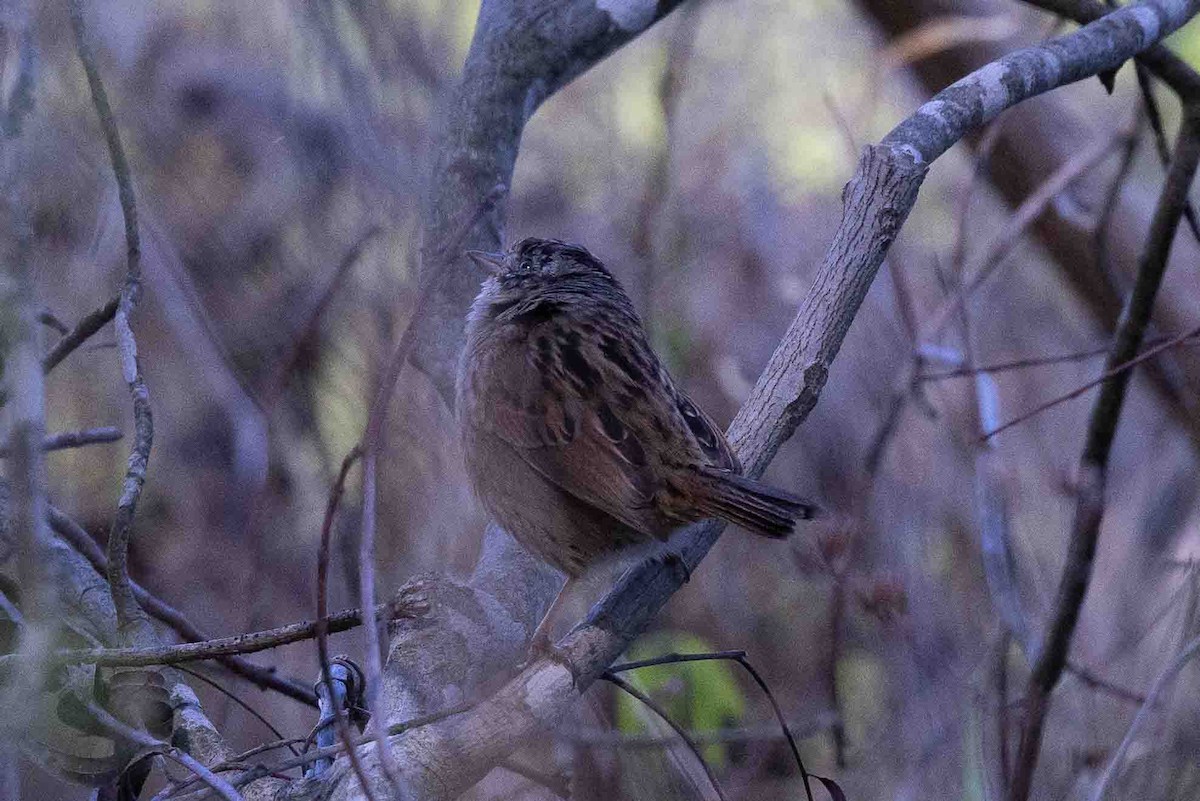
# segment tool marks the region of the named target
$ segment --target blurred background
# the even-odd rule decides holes
[[[1095,355],[972,376],[969,367],[1102,350],[1164,173],[1128,66],[1110,95],[1092,79],[1000,119],[998,130],[941,158],[836,360],[818,407],[770,469],[772,483],[821,500],[832,514],[781,544],[730,531],[635,649],[636,654],[743,648],[776,693],[812,771],[835,777],[851,799],[998,798],[1001,720],[1017,721],[1028,662],[1061,569],[1090,392],[980,443],[980,432],[1097,377],[1103,357]],[[322,512],[339,462],[361,435],[371,389],[411,312],[436,109],[455,81],[472,33],[478,3],[435,0],[123,2],[93,6],[89,21],[133,167],[143,221],[145,292],[136,323],[158,431],[132,553],[134,577],[216,635],[257,630],[315,616],[316,553]],[[622,279],[675,377],[718,422],[731,419],[796,310],[831,238],[858,152],[970,66],[1060,30],[1048,16],[1017,3],[695,0],[549,100],[527,127],[512,187],[507,239],[541,235],[583,242]],[[1103,768],[1157,673],[1198,630],[1196,347],[1189,342],[1137,376],[1117,435],[1098,562],[1067,675],[1056,694],[1036,785],[1040,798],[1080,798]],[[116,294],[124,271],[123,228],[111,170],[61,3],[23,12],[4,6],[6,92],[16,81],[16,31],[28,22],[36,43],[35,92],[21,159],[35,181],[29,207],[41,303],[68,325]],[[422,571],[470,572],[485,522],[464,481],[452,414],[423,375],[409,367],[398,385],[380,480],[379,585],[384,595]],[[648,670],[639,680],[705,741],[705,753],[732,799],[802,798],[798,775],[761,692],[734,664]],[[550,748],[580,799],[710,798],[703,775],[645,710],[599,685]],[[119,425],[126,442],[49,454],[50,498],[103,542],[119,491],[132,423],[110,328],[48,377],[48,431]],[[1192,798],[1200,787],[1200,674],[1193,665],[1171,686],[1118,784],[1129,797]],[[1111,143],[1049,210],[937,333],[928,322],[1004,233],[1014,205],[1051,174],[1058,155]],[[1180,334],[1200,300],[1196,239],[1182,229],[1161,305],[1180,311],[1153,334]],[[336,531],[331,608],[357,606],[357,483],[353,480]],[[316,721],[310,708],[214,672],[289,736],[304,736]],[[275,738],[263,725],[209,686],[196,686],[208,713],[238,749]],[[307,682],[317,674],[316,647],[310,641],[251,657]],[[474,791],[477,798],[552,798],[521,777],[498,770]],[[22,784],[28,797],[84,799],[88,791],[29,768]],[[1179,53],[1200,56],[1200,29],[1193,25],[1175,37]],[[1160,94],[1168,131],[1177,123],[1177,103]],[[575,604],[579,616],[604,588],[600,579]],[[361,653],[354,635],[338,635],[333,650]]]

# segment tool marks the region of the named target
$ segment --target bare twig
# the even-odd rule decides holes
[[[218,657],[218,662],[231,672],[265,689],[272,689],[309,706],[316,706],[316,698],[310,687],[294,679],[278,675],[274,668],[257,665],[237,656]],[[107,575],[107,558],[97,542],[77,523],[52,505],[47,510],[50,526],[90,563],[98,574]],[[152,616],[169,626],[184,639],[191,642],[204,642],[212,639],[175,608],[134,582],[132,587],[139,604]]]
[[[699,762],[718,797],[724,801],[726,797],[716,777],[707,761],[704,757],[699,747],[692,739],[686,730],[672,719],[665,709],[646,694],[614,673],[607,672],[601,675],[604,680],[613,684],[646,706],[671,727]]]
[[[781,708],[767,682],[748,660],[745,650],[734,650],[695,654],[668,654],[661,657],[616,665],[603,673],[602,677],[611,680],[611,676],[619,672],[657,665],[694,661],[727,660],[735,662],[746,670],[768,699],[782,732],[790,747],[802,778],[808,801],[813,801],[812,795],[808,780],[810,776],[827,784],[827,780],[809,773],[803,763],[795,740],[787,724]]]
[[[1200,157],[1200,111],[1194,107],[1187,108],[1168,175],[1154,213],[1132,293],[1126,303],[1106,365],[1107,377],[1093,406],[1080,465],[1080,483],[1068,551],[1046,637],[1032,668],[1026,693],[1026,709],[1009,795],[1010,801],[1024,801],[1029,795],[1052,691],[1064,669],[1081,607],[1090,582],[1103,508],[1103,498],[1107,464],[1130,375],[1129,370],[1114,371],[1136,356],[1149,322],[1151,312]]]
[[[1114,698],[1129,703],[1145,703],[1146,699],[1145,695],[1129,689],[1099,675],[1088,667],[1068,661],[1065,670],[1090,689],[1109,695]]]
[[[72,352],[114,318],[119,304],[119,298],[113,298],[104,305],[85,316],[74,328],[62,337],[42,359],[42,368],[44,373],[48,373]]]
[[[227,801],[243,801],[241,794],[230,784],[203,765],[188,753],[169,744],[158,740],[146,733],[131,727],[116,718],[93,701],[80,699],[85,703],[89,712],[101,726],[123,739],[139,747],[172,759],[193,773],[214,791]]]
[[[1167,686],[1189,662],[1200,653],[1200,638],[1195,638],[1186,645],[1182,651],[1160,674],[1154,682],[1143,703],[1091,795],[1091,801],[1102,801],[1110,785],[1119,773],[1120,769],[1137,734],[1146,721]]]
[[[284,771],[291,768],[309,764],[318,760],[341,754],[347,747],[341,742],[330,746],[315,749],[267,768],[257,767],[238,777],[232,784],[236,787],[244,786],[273,772]],[[386,730],[389,737],[420,729],[458,715],[472,708],[474,704],[468,702],[454,705],[451,707],[388,726]],[[353,743],[354,749],[374,741],[374,734],[355,739]],[[283,747],[279,744],[272,744],[276,747]]]
[[[1051,356],[1033,357],[973,367],[961,367],[938,372],[925,372],[920,375],[921,381],[939,381],[956,378],[972,377],[984,373],[998,373],[1035,367],[1061,364],[1067,362],[1080,361],[1107,354],[1112,345],[1103,345],[1072,353]],[[1159,336],[1146,341],[1147,348],[1155,347],[1169,341],[1169,337]]]
[[[175,666],[176,669],[212,687],[244,710],[253,717],[261,722],[273,735],[281,741],[285,739],[282,734],[265,716],[235,693],[225,687],[220,683],[198,671],[180,664]],[[299,753],[290,742],[284,744],[295,756]]]
[[[121,431],[114,427],[99,427],[77,431],[61,432],[45,436],[42,440],[41,449],[44,452],[82,447],[93,444],[110,443],[120,440],[123,436]],[[11,454],[13,449],[9,446],[0,447],[0,458],[8,458]]]
[[[1122,363],[1108,369],[1097,378],[1071,391],[1045,402],[1013,419],[1006,422],[984,433],[980,439],[988,439],[1053,407],[1077,397],[1098,385],[1104,384],[1112,379],[1125,375],[1135,367],[1169,349],[1180,345],[1189,340],[1200,336],[1200,325],[1184,334],[1165,340]]]
[[[328,645],[328,628],[325,624],[328,607],[328,579],[330,548],[333,522],[350,470],[361,454],[361,449],[356,446],[343,460],[338,476],[331,491],[321,529],[317,571],[317,604],[318,624],[316,638],[319,659],[321,680],[329,703],[334,703],[333,716],[334,726],[338,737],[344,746],[352,768],[368,801],[374,801],[371,785],[353,742],[353,737],[344,709],[334,702],[339,696],[334,685]],[[321,761],[314,764],[319,773]],[[323,740],[318,733],[318,744]]]
[[[83,18],[82,0],[68,0],[69,14],[78,56],[86,74],[91,95],[107,145],[117,186],[125,227],[126,249],[126,274],[115,315],[115,323],[123,374],[132,399],[135,423],[135,441],[129,457],[121,495],[108,540],[108,577],[121,636],[132,637],[133,642],[152,637],[153,633],[132,592],[128,570],[128,554],[137,504],[144,483],[153,441],[153,422],[148,389],[141,374],[136,342],[130,322],[141,292],[140,245],[137,208],[129,166]],[[129,628],[136,625],[144,631],[135,635]]]
[[[55,652],[52,657],[59,664],[75,663],[132,667],[173,664],[198,661],[238,654],[248,654],[314,638],[318,627],[318,622],[305,621],[263,631],[199,642],[155,647],[107,648],[64,650]],[[360,609],[342,610],[325,619],[329,631],[334,633],[351,629],[365,623]],[[378,607],[375,616],[376,620],[390,620],[411,615],[412,611],[405,600],[394,600]],[[0,656],[0,670],[12,664],[13,656]]]

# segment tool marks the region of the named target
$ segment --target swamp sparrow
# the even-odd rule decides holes
[[[457,406],[469,479],[485,508],[520,544],[568,576],[568,587],[588,566],[630,546],[665,539],[680,525],[705,518],[722,518],[758,534],[780,539],[792,532],[794,521],[813,517],[816,508],[800,498],[740,475],[741,467],[721,430],[679,390],[652,350],[629,297],[603,264],[582,247],[557,241],[528,238],[499,255],[470,250],[469,256],[491,274],[470,309],[457,377]],[[566,592],[565,586],[534,635],[533,649],[548,649],[547,625]]]

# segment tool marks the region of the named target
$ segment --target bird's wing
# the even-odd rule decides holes
[[[732,450],[723,432],[715,422],[683,393],[675,390],[674,395],[677,408],[684,422],[710,466],[741,474],[742,469],[741,464]]]
[[[646,407],[645,389],[636,386],[623,375],[602,374],[593,360],[583,358],[579,336],[550,324],[531,329],[528,347],[502,348],[492,352],[486,385],[478,387],[473,424],[483,427],[511,446],[531,467],[562,490],[647,535],[655,534],[653,501],[657,486],[656,454],[645,449],[646,434],[638,428],[650,423],[643,418],[639,425],[639,407]]]

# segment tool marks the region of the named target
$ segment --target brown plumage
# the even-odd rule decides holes
[[[722,432],[675,384],[650,347],[640,321],[623,289],[605,267],[582,247],[552,240],[526,239],[502,254],[471,253],[472,258],[491,272],[470,311],[457,380],[457,404],[469,478],[486,510],[525,547],[573,579],[591,564],[630,545],[666,538],[675,527],[698,519],[719,517],[767,537],[784,537],[792,531],[794,520],[812,518],[815,508],[800,498],[745,477]]]

